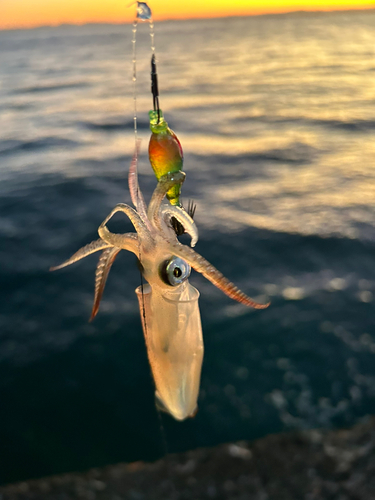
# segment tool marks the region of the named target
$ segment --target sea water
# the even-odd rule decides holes
[[[260,301],[271,299],[269,310],[253,311],[231,300],[195,272],[190,280],[199,289],[205,347],[199,410],[195,418],[181,424],[164,415],[162,419],[168,452],[240,439],[253,439],[269,433],[298,428],[349,426],[375,410],[375,15],[374,11],[160,22],[155,25],[161,107],[171,128],[177,132],[185,152],[183,200],[194,199],[200,236],[196,249],[244,291]],[[98,254],[59,272],[49,273],[49,267],[61,263],[79,248],[97,238],[97,228],[117,202],[130,202],[126,177],[134,147],[131,25],[87,25],[0,32],[0,444],[0,481],[5,482],[122,461],[157,458],[165,452],[135,295],[140,279],[134,256],[123,251],[113,265],[97,319],[89,324]],[[156,183],[147,159],[148,111],[152,106],[148,25],[140,25],[138,33],[138,126],[141,139],[140,184],[148,200]],[[133,229],[122,213],[110,227],[123,233]]]

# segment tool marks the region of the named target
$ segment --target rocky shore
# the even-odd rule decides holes
[[[90,470],[84,473],[71,473],[18,483],[0,488],[0,500],[198,500],[375,500],[375,416],[348,430],[313,430],[268,436],[254,442],[241,442],[221,445],[214,448],[200,449],[178,454],[172,454],[154,463],[143,463],[119,464]]]

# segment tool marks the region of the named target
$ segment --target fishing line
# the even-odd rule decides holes
[[[135,151],[137,151],[137,142],[138,138],[137,123],[137,70],[136,61],[137,63],[136,54],[136,39],[138,22],[137,18],[133,21],[133,26],[132,33],[133,31],[132,44],[132,54],[133,72],[132,76],[133,84],[133,100],[134,106],[133,113],[134,111],[133,119],[134,125],[135,147]]]
[[[133,91],[133,104],[134,102],[133,115],[135,144],[135,152],[137,164],[138,164],[138,156],[137,152],[139,143],[137,122],[138,118],[137,109],[137,56],[136,45],[137,37],[138,19],[149,21],[150,33],[150,39],[152,58],[156,74],[155,57],[155,39],[154,24],[151,15],[151,11],[145,2],[137,2],[137,14],[133,24],[132,35],[132,69]],[[142,302],[142,316],[145,333],[145,337],[147,337],[147,327],[144,292],[144,280],[142,271],[140,242],[138,243],[140,270],[140,274]],[[164,457],[169,454],[169,449],[165,430],[160,409],[155,405],[157,410]],[[160,113],[159,109],[158,96],[155,102],[154,85],[156,80],[156,90],[157,88],[157,75],[152,77],[152,91],[154,102],[154,110],[157,104],[158,116],[158,121],[160,118]],[[168,473],[171,481],[171,473],[169,464],[167,464],[168,469]],[[173,481],[171,483],[174,494],[175,488]],[[137,182],[137,194],[140,187]]]

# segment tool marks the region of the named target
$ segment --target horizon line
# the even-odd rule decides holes
[[[154,22],[179,21],[204,20],[243,17],[254,17],[275,16],[279,16],[291,14],[322,14],[339,13],[354,12],[375,11],[375,3],[374,6],[340,8],[327,10],[323,9],[308,9],[288,10],[264,12],[258,12],[251,14],[228,14],[208,16],[195,16],[182,18],[166,17],[158,19],[154,19]],[[134,20],[121,20],[119,21],[98,21],[76,22],[64,22],[53,24],[45,24],[10,26],[0,27],[0,31],[6,31],[29,30],[44,28],[56,28],[66,26],[75,26],[100,25],[125,25],[132,24]]]

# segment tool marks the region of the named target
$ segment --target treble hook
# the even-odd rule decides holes
[[[153,54],[151,60],[151,90],[153,97],[153,105],[154,111],[157,111],[158,115],[158,120],[157,124],[161,123],[160,122],[160,111],[159,100],[158,79],[156,65],[156,61],[155,54]]]

